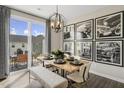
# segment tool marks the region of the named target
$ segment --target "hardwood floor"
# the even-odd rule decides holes
[[[81,84],[73,83],[72,86],[74,88],[124,88],[124,83],[121,83],[110,79],[99,76],[94,74],[90,74],[90,77],[87,83],[88,84]]]

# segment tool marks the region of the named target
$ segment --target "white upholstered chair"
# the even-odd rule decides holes
[[[77,83],[82,83],[87,81],[89,76],[89,71],[91,64],[91,62],[89,62],[81,66],[79,72],[78,71],[68,75],[67,76],[68,79],[73,81]]]

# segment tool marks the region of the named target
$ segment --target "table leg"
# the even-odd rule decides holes
[[[61,74],[64,78],[65,77],[65,73],[63,72],[65,72],[62,68],[61,70]]]
[[[43,62],[43,67],[45,67],[44,62],[45,61],[41,61]]]

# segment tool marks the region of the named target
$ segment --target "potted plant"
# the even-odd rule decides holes
[[[60,50],[54,50],[56,51],[52,51],[52,54],[57,62],[57,60],[60,61],[58,60],[63,60],[64,58],[64,52],[63,52]]]

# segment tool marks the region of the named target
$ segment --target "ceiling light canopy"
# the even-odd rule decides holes
[[[64,16],[63,15],[58,13],[58,6],[56,6],[56,13],[53,14],[50,18],[50,23],[51,29],[55,31],[57,33],[61,31],[62,31],[64,24]]]

